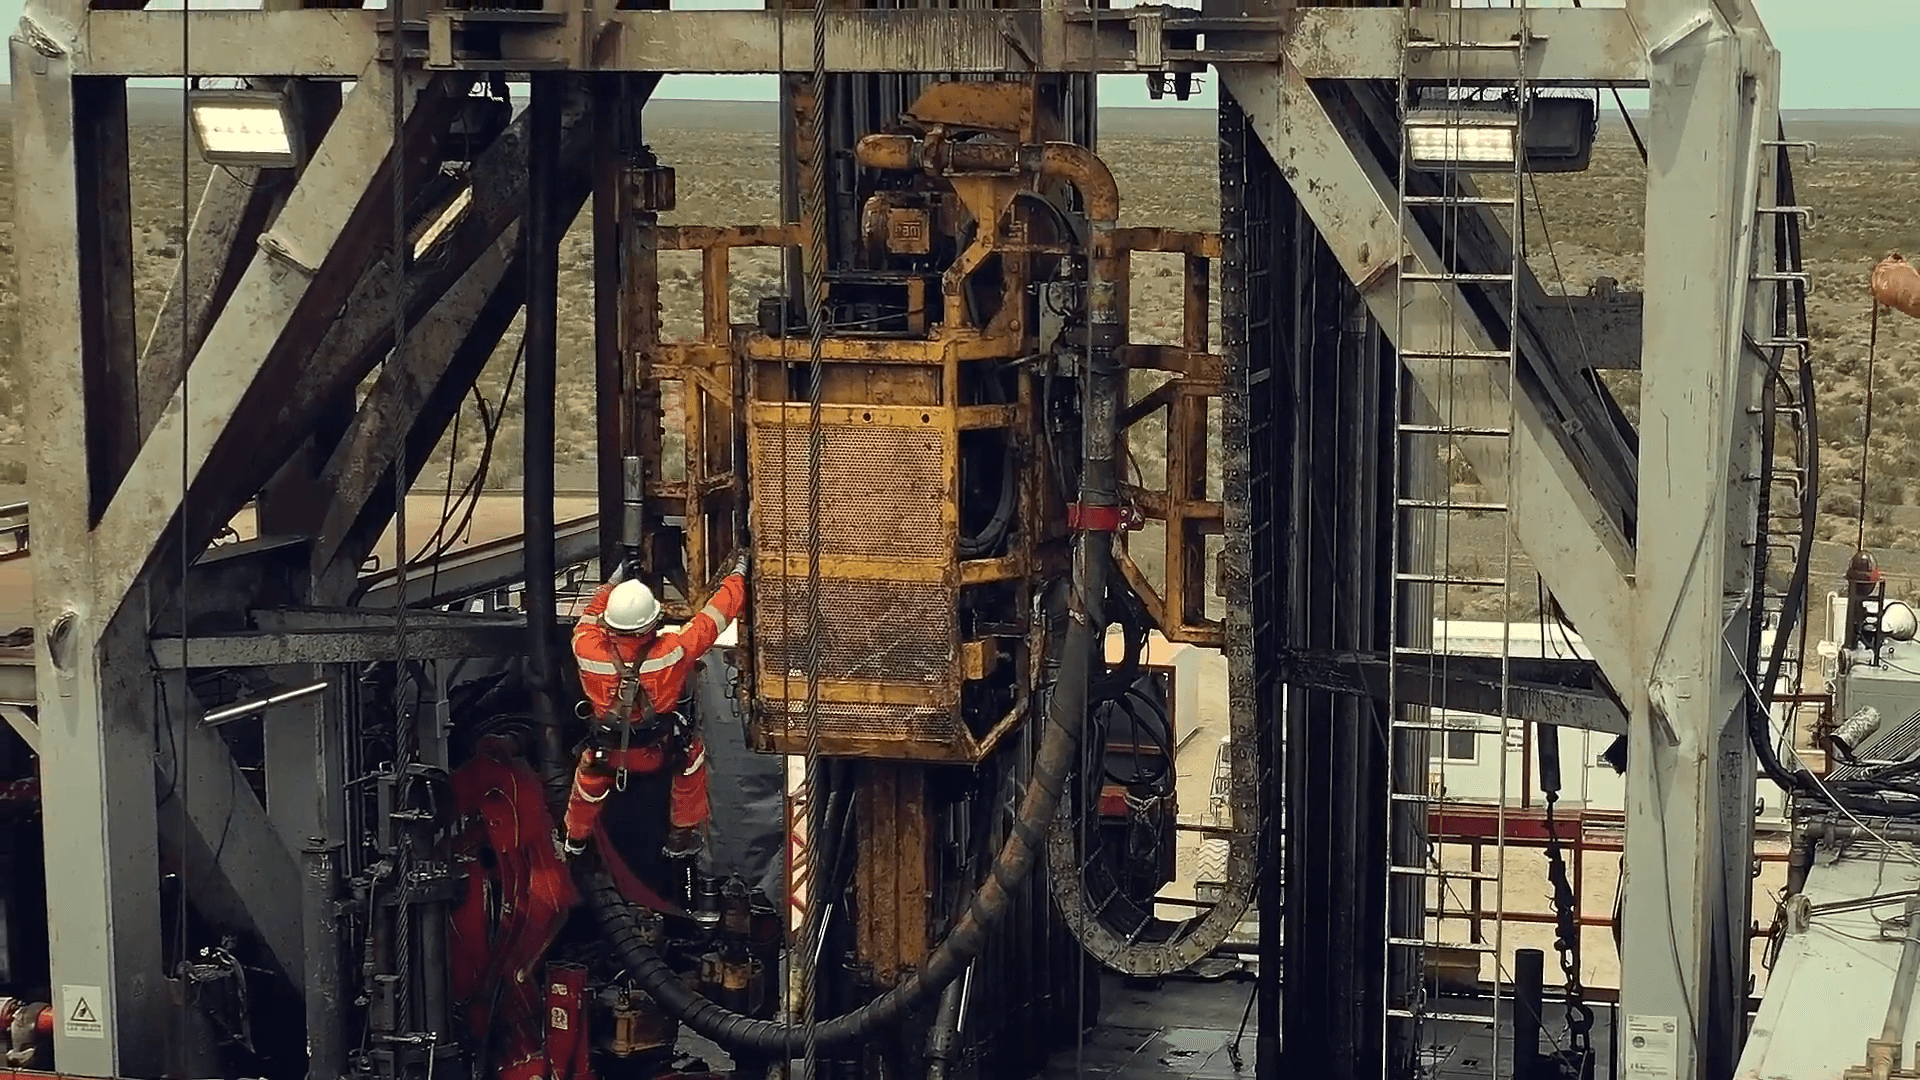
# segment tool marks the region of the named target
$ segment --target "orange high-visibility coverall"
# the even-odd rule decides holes
[[[745,579],[736,573],[724,579],[706,607],[679,632],[639,634],[617,632],[605,626],[601,619],[614,585],[602,585],[574,628],[572,643],[584,691],[594,709],[596,726],[644,718],[636,699],[633,718],[612,717],[619,695],[622,664],[629,677],[637,679],[662,727],[677,708],[687,680],[699,658],[743,609],[746,595]],[[666,767],[676,749],[663,738],[664,730],[646,743],[620,750],[617,735],[611,748],[589,747],[578,760],[565,818],[566,839],[578,845],[590,835],[619,770],[648,775]],[[686,749],[686,763],[672,779],[669,821],[674,828],[696,828],[705,825],[710,811],[704,746],[696,734]]]

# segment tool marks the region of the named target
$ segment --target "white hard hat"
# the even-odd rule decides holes
[[[617,631],[633,633],[647,632],[657,626],[662,614],[661,606],[651,590],[640,581],[622,581],[612,590],[602,619],[606,626]]]

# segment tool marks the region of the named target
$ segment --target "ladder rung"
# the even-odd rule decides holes
[[[1398,580],[1409,583],[1480,587],[1504,587],[1507,582],[1503,579],[1450,577],[1445,575],[1402,572],[1395,575]]]
[[[1456,871],[1442,868],[1393,865],[1389,867],[1391,874],[1414,877],[1490,882],[1499,880],[1500,874],[1489,871]]]
[[[1398,353],[1402,361],[1451,361],[1464,360],[1487,361],[1510,361],[1514,358],[1510,352],[1503,350],[1477,350],[1469,349],[1450,352],[1422,350],[1409,350]]]
[[[1756,212],[1762,214],[1785,215],[1798,216],[1804,218],[1811,218],[1813,210],[1811,206],[1794,205],[1796,206],[1768,206],[1756,207]]]
[[[1397,501],[1399,506],[1405,508],[1450,511],[1495,512],[1506,512],[1509,508],[1505,503],[1479,502],[1450,502],[1446,501],[1402,498]]]
[[[1492,1026],[1494,1022],[1493,1018],[1485,1015],[1435,1011],[1425,1011],[1417,1012],[1400,1008],[1389,1008],[1387,1015],[1394,1018],[1438,1021]]]
[[[1510,430],[1502,428],[1465,427],[1442,425],[1416,424],[1401,424],[1398,430],[1404,434],[1429,435],[1444,435],[1460,437],[1495,437],[1504,438],[1510,436]]]
[[[1438,797],[1414,793],[1392,792],[1390,796],[1390,801],[1411,803],[1428,804],[1440,801]]]
[[[1752,281],[1781,281],[1796,282],[1806,285],[1810,285],[1810,275],[1805,272],[1760,272],[1752,275]]]
[[[1488,727],[1468,726],[1458,723],[1448,723],[1441,721],[1395,721],[1393,725],[1394,730],[1403,731],[1462,733],[1477,735],[1498,736],[1506,733],[1501,727]]]
[[[1487,51],[1518,51],[1526,46],[1518,38],[1502,41],[1443,41],[1435,39],[1413,39],[1406,42],[1407,48],[1412,49],[1434,51],[1470,50]]]
[[[1763,349],[1774,348],[1795,349],[1801,351],[1810,351],[1810,343],[1808,339],[1796,338],[1769,338],[1755,342],[1756,346]]]
[[[1407,272],[1400,276],[1402,281],[1416,283],[1481,283],[1510,284],[1513,279],[1510,273],[1457,273]]]
[[[1483,953],[1493,953],[1496,947],[1489,943],[1459,943],[1433,942],[1415,938],[1388,938],[1388,945],[1409,948],[1440,948],[1466,950]]]
[[[1511,207],[1515,205],[1515,200],[1511,197],[1483,196],[1417,195],[1407,195],[1400,200],[1404,206],[1466,206]]]

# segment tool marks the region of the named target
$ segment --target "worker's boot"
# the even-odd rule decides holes
[[[696,857],[704,847],[704,838],[699,827],[683,826],[670,828],[663,850],[664,856],[670,859],[690,859]]]

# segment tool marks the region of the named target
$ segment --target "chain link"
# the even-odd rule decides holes
[[[1593,1009],[1584,1002],[1584,990],[1580,973],[1579,948],[1580,932],[1578,902],[1569,881],[1554,812],[1558,799],[1557,793],[1550,791],[1545,794],[1545,822],[1548,838],[1547,853],[1556,919],[1556,935],[1555,946],[1564,977],[1570,1055],[1584,1073],[1584,1064],[1591,1056],[1591,1032],[1594,1021]]]

